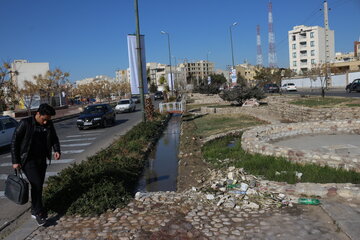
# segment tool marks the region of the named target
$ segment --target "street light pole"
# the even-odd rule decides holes
[[[174,91],[175,86],[174,85],[172,73],[172,69],[171,56],[170,39],[169,33],[164,31],[161,31],[161,34],[166,34],[168,39],[168,49],[169,55],[170,71],[170,79],[172,87],[172,91]]]
[[[234,69],[234,60],[233,47],[232,32],[232,27],[238,24],[236,23],[238,22],[234,22],[232,25],[231,24],[229,28],[230,32],[230,36],[231,46],[232,60],[232,66]]]
[[[138,78],[139,82],[140,94],[142,110],[142,119],[145,123],[146,120],[145,109],[145,104],[143,80],[143,76],[142,59],[141,53],[140,36],[139,16],[138,9],[138,0],[134,0],[135,9],[136,25],[136,35],[137,49],[137,53],[138,73]]]

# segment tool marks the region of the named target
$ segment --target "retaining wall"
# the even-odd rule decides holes
[[[272,141],[280,140],[300,135],[311,135],[344,133],[353,134],[360,134],[360,120],[344,120],[340,121],[330,121],[308,122],[284,124],[279,124],[256,127],[243,133],[241,142],[243,149],[251,153],[256,153],[287,158],[291,161],[301,163],[313,163],[323,166],[327,166],[360,172],[360,160],[354,156],[341,156],[334,153],[330,153],[326,154],[319,152],[307,150],[299,150],[271,144]]]

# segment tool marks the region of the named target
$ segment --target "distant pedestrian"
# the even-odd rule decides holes
[[[44,208],[42,200],[42,194],[47,164],[46,158],[51,159],[52,148],[54,152],[54,159],[56,160],[60,159],[61,154],[59,140],[52,122],[50,118],[56,114],[54,108],[47,104],[41,104],[34,116],[32,116],[22,119],[19,124],[14,133],[11,145],[12,163],[14,169],[20,168],[22,169],[31,185],[31,214],[33,218],[35,218],[39,226],[46,224],[47,212]]]

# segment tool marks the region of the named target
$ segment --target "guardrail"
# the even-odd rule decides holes
[[[161,103],[159,105],[159,109],[160,113],[168,112],[169,113],[183,113],[186,109],[186,102],[187,101],[183,100],[179,102],[175,102]]]

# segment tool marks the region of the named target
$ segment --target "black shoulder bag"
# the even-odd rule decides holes
[[[15,169],[15,174],[10,174],[7,178],[6,182],[5,183],[5,196],[9,199],[17,204],[18,204],[22,205],[27,203],[29,198],[29,183],[23,178],[22,173],[20,169],[18,170]]]

